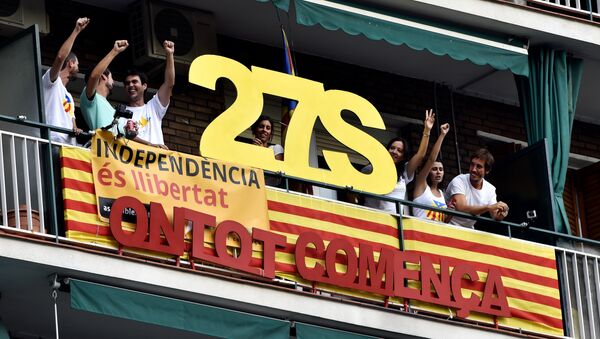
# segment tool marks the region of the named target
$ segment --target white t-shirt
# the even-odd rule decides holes
[[[407,184],[411,182],[414,178],[414,174],[409,178],[405,167],[404,171],[399,178],[397,183],[392,192],[385,195],[386,197],[390,197],[405,200],[406,198],[406,188]],[[397,213],[396,203],[377,199],[368,197],[365,197],[365,206],[374,208],[389,212],[390,213]],[[361,172],[366,173],[372,173],[372,165],[369,164],[362,169]],[[403,215],[409,215],[405,205],[405,207],[403,210]]]
[[[278,144],[273,144],[268,147],[273,150],[275,156],[279,155],[284,153],[284,147]]]
[[[72,130],[73,128],[73,120],[75,116],[75,107],[72,95],[67,91],[59,76],[53,83],[50,79],[50,69],[42,76],[42,83],[44,94],[45,115],[46,123],[52,125]],[[51,141],[69,144],[76,145],[76,139],[70,135],[58,132],[51,131],[50,135]]]
[[[431,188],[427,185],[423,193],[418,197],[414,198],[414,202],[438,208],[443,209],[447,208],[446,202],[441,190],[438,189],[441,195],[440,197],[435,196],[431,190]],[[429,210],[422,209],[414,207],[413,210],[413,215],[419,218],[426,219],[443,222],[444,220],[444,214],[440,212]]]
[[[162,128],[162,120],[167,112],[168,106],[163,106],[160,101],[158,95],[155,94],[150,101],[148,101],[145,105],[138,107],[127,106],[127,109],[133,112],[132,120],[138,124],[138,137],[150,143],[163,145],[164,143]],[[120,123],[121,131],[125,123],[125,119],[121,119]]]
[[[469,177],[469,174],[463,174],[457,176],[451,181],[446,190],[448,200],[455,194],[464,194],[467,204],[471,206],[484,206],[496,203],[496,191],[493,185],[483,179],[483,183],[482,188],[478,190],[471,185]],[[475,220],[454,216],[450,222],[450,224],[473,228]]]
[[[276,187],[280,185],[281,181],[281,177],[279,177],[269,176],[265,175],[265,183],[267,186],[271,186]],[[269,150],[270,148],[273,152],[275,157],[276,156],[284,153],[284,147],[278,144],[274,144],[269,146]]]

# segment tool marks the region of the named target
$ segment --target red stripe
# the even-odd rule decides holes
[[[92,173],[92,168],[91,161],[85,161],[67,157],[62,157],[61,159],[61,163],[63,167],[65,167],[79,170],[87,172]]]
[[[504,287],[507,297],[538,303],[546,306],[561,309],[560,299],[554,298],[549,296],[527,291],[516,288]],[[477,291],[483,292],[485,288],[485,283],[481,281],[473,282],[469,280],[466,280],[462,282],[463,287],[469,289]]]
[[[297,274],[297,268],[295,265],[279,262],[276,261],[275,265],[276,275],[279,273]]]
[[[505,287],[505,291],[508,297],[510,297],[522,300],[538,303],[547,306],[557,308],[561,308],[560,299],[515,288]],[[462,284],[467,288],[479,291],[483,291],[485,286],[483,282],[478,281],[476,282],[466,281]],[[286,243],[285,247],[277,249],[277,252],[290,254],[294,255],[295,251],[295,244]],[[315,249],[309,247],[306,251],[306,257],[317,259],[324,259],[318,257]],[[342,264],[347,264],[344,256],[341,256],[336,257],[336,262]]]
[[[510,311],[512,316],[518,318],[525,319],[530,321],[547,325],[555,328],[562,329],[563,325],[562,319],[552,317],[545,315],[529,312],[511,308]]]
[[[340,224],[346,226],[392,236],[398,238],[398,230],[392,226],[361,219],[346,216],[329,212],[322,211],[294,205],[287,204],[275,201],[268,200],[268,206],[269,210],[296,215],[319,220]]]
[[[561,308],[561,304],[560,299],[549,296],[527,291],[515,288],[505,287],[505,290],[508,296],[517,299],[538,303],[547,306],[559,309]]]
[[[481,263],[468,260],[458,259],[453,257],[437,255],[425,252],[413,250],[405,252],[411,252],[429,256],[434,263],[439,263],[439,258],[446,258],[451,266],[455,266],[460,263],[467,263],[474,267],[477,270],[481,272],[487,272],[489,268],[493,267],[499,269],[503,277],[508,277],[550,288],[558,289],[558,280],[521,271],[487,263]]]
[[[64,208],[67,210],[73,210],[77,211],[96,215],[97,213],[97,205],[70,199],[65,199],[64,202]]]
[[[112,236],[112,234],[110,231],[110,227],[106,226],[101,226],[93,224],[72,220],[66,220],[66,227],[67,231],[76,231],[88,233],[91,235]]]
[[[363,243],[371,245],[375,251],[379,251],[381,247],[396,250],[399,248],[385,244],[381,243],[348,236],[326,231],[312,229],[297,225],[270,220],[270,230],[282,232],[292,234],[298,235],[304,232],[310,231],[318,234],[324,240],[330,241],[336,239],[340,238],[344,238],[348,240],[355,248],[358,248],[360,243]]]
[[[67,188],[71,189],[88,193],[95,194],[95,189],[94,184],[90,182],[86,182],[75,179],[67,178],[63,178],[63,188]]]
[[[492,255],[531,264],[538,266],[556,269],[556,261],[551,259],[515,251],[501,247],[477,243],[445,236],[435,235],[414,230],[404,230],[404,236],[405,240],[416,240],[437,245],[451,247],[484,254]]]

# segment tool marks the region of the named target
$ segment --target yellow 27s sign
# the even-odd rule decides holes
[[[189,72],[189,82],[215,91],[217,79],[224,78],[228,79],[236,86],[237,94],[235,102],[206,128],[200,140],[200,151],[203,156],[260,168],[310,180],[323,182],[344,187],[351,186],[355,189],[378,194],[387,194],[392,190],[397,180],[394,164],[386,149],[375,138],[344,121],[341,115],[343,110],[352,111],[358,118],[363,126],[385,130],[385,125],[381,116],[373,105],[365,99],[350,92],[338,90],[325,90],[322,83],[299,77],[254,66],[250,69],[235,60],[215,55],[204,55],[194,59]],[[263,106],[263,97],[264,93],[276,96],[297,100],[298,104],[289,124],[285,140],[285,160],[279,161],[275,159],[272,150],[254,145],[235,141],[236,137],[251,126],[260,116]],[[329,169],[314,168],[309,165],[309,149],[311,134],[318,117],[326,130],[341,143],[365,157],[374,166],[371,174],[362,173],[353,167],[346,153],[328,150],[323,150],[323,155]]]

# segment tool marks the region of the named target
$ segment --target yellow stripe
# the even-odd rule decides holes
[[[556,308],[537,303],[516,298],[508,297],[508,303],[511,308],[518,309],[527,312],[534,313],[551,317],[561,320],[562,318],[562,313],[560,308]]]
[[[96,214],[91,214],[83,212],[72,210],[65,210],[65,218],[68,220],[73,220],[75,221],[82,222],[99,226],[104,227],[108,227],[108,224],[101,221],[99,219]]]
[[[91,172],[86,172],[81,170],[70,168],[63,167],[63,177],[66,178],[73,179],[88,183],[92,183],[93,185],[93,177]]]
[[[300,216],[272,211],[269,211],[269,219],[272,221],[278,221],[293,224],[315,230],[336,233],[342,235],[371,241],[388,245],[398,249],[398,239],[395,237],[381,234],[381,233],[357,229],[352,227],[345,226],[338,224]]]
[[[78,160],[87,161],[91,161],[91,154],[90,150],[86,149],[77,148],[73,147],[63,146],[61,148],[61,155],[64,157],[72,158]]]
[[[411,240],[405,240],[405,249],[410,250],[418,250],[428,253],[446,256],[449,255],[454,258],[476,262],[487,265],[491,264],[537,275],[554,279],[557,279],[557,274],[555,269],[540,266],[496,256],[449,247],[437,245],[419,241]]]
[[[438,314],[446,315],[455,317],[457,316],[456,309],[450,307],[438,305],[431,304],[416,300],[410,299],[410,306],[419,309],[424,310]],[[470,313],[467,319],[483,323],[493,324],[493,317],[479,313]]]
[[[72,200],[91,204],[96,205],[96,195],[94,194],[67,188],[66,188],[64,189],[63,190],[63,195],[65,199],[69,199]]]
[[[516,239],[511,239],[493,234],[474,231],[470,229],[464,228],[457,226],[450,226],[437,223],[427,222],[421,219],[412,218],[408,218],[402,221],[404,230],[411,230],[468,241],[479,244],[483,244],[507,249],[529,255],[534,255],[538,257],[555,260],[555,253],[553,248],[542,245],[530,243]]]
[[[503,286],[511,288],[517,289],[550,297],[560,300],[560,293],[558,289],[544,286],[538,284],[516,279],[510,277],[502,276]],[[477,271],[481,281],[487,281],[487,272]],[[418,264],[407,263],[407,268],[411,270],[419,270],[420,268]],[[440,272],[439,264],[433,264],[434,267],[437,274]],[[451,265],[450,270],[454,269]]]
[[[111,236],[98,235],[90,233],[70,230],[66,231],[67,238],[88,243],[95,244],[99,244],[116,249],[118,249],[118,244]]]
[[[509,318],[499,318],[498,323],[503,326],[511,327],[517,329],[522,329],[528,331],[547,334],[558,336],[563,336],[563,329],[553,327],[545,324],[539,323],[524,319],[515,317]]]
[[[559,289],[555,288],[548,287],[525,281],[503,276],[502,280],[505,287],[513,288],[550,297],[560,300],[560,293]]]
[[[270,200],[297,206],[304,207],[330,213],[333,213],[345,216],[382,224],[397,229],[397,223],[396,219],[387,213],[379,212],[339,202],[333,202],[321,200],[313,197],[306,197],[298,194],[282,192],[267,188],[267,199]]]
[[[555,318],[559,320],[562,319],[561,308],[555,308],[535,303],[508,297],[507,300],[509,308],[518,309],[527,312],[539,314]],[[421,307],[429,309],[441,309],[445,314],[449,314],[447,308],[447,307],[425,303],[418,301],[414,301]],[[481,292],[463,288],[461,293],[465,297],[469,297],[472,293],[481,298],[483,293]],[[473,320],[472,316],[477,317],[479,316],[485,319],[490,318],[488,321],[492,318],[478,313],[473,313],[467,318]],[[409,287],[417,289],[420,289],[419,283],[410,282]]]

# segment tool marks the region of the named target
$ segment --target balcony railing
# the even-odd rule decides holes
[[[0,203],[2,222],[0,230],[15,233],[25,233],[57,242],[77,244],[60,234],[58,221],[63,211],[57,208],[57,197],[55,193],[61,190],[60,184],[52,175],[61,168],[52,158],[53,148],[59,147],[44,139],[21,135],[6,131],[0,131]],[[600,242],[589,239],[576,237],[537,228],[527,228],[527,225],[507,222],[500,222],[451,210],[435,208],[417,203],[372,195],[346,188],[355,193],[395,202],[397,206],[406,205],[494,223],[508,230],[509,238],[513,230],[526,228],[531,232],[553,237],[559,244],[555,248],[561,294],[561,301],[566,334],[579,338],[597,338],[600,333],[600,256],[588,253],[587,247],[600,253]],[[10,117],[0,116],[0,120],[66,132],[68,131],[36,123],[26,122]],[[304,181],[309,184],[336,189],[341,188],[321,183]],[[299,180],[279,173],[289,189],[289,179]],[[401,235],[402,217],[401,212],[397,216]],[[222,271],[233,272],[226,269],[216,268],[215,272]],[[98,246],[98,250],[106,250],[103,246]],[[403,238],[399,241],[403,249]],[[578,252],[572,248],[582,248]],[[86,244],[87,248],[94,245]]]
[[[502,0],[522,5],[534,7],[580,18],[588,19],[591,21],[600,21],[600,0]]]

